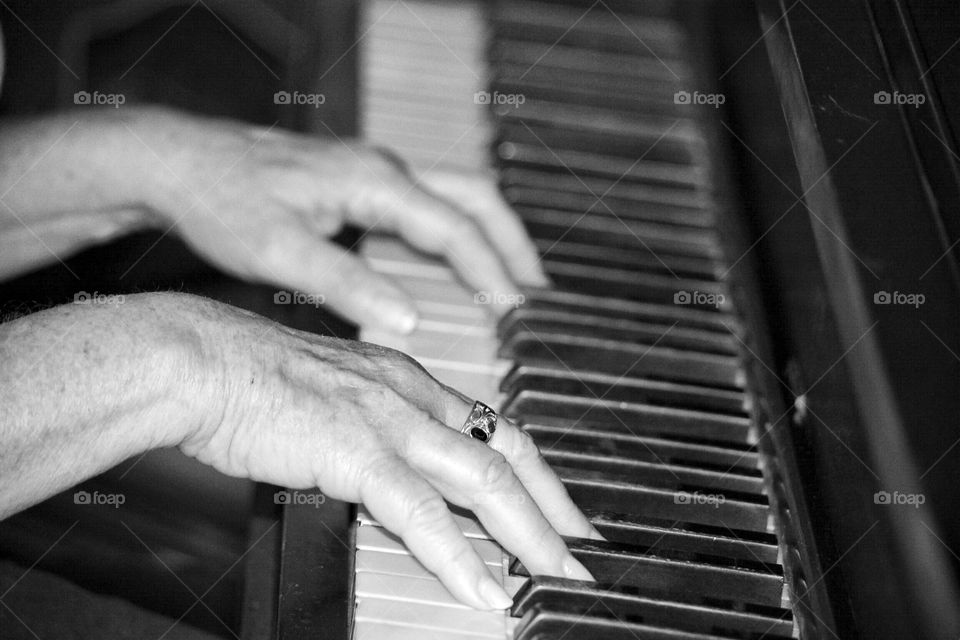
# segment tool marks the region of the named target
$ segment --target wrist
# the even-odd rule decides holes
[[[162,106],[143,106],[129,111],[125,116],[119,138],[127,148],[124,153],[127,162],[136,176],[137,196],[150,216],[152,223],[166,226],[175,221],[179,216],[197,206],[196,198],[199,194],[192,193],[186,182],[191,174],[191,149],[195,149],[202,131],[193,129],[196,118],[186,113]]]
[[[144,366],[155,366],[161,391],[169,401],[167,410],[171,411],[161,446],[179,446],[217,428],[222,419],[223,409],[223,362],[218,334],[212,328],[219,303],[194,295],[178,293],[156,293],[136,296],[143,312],[155,319],[150,331],[157,358]]]
[[[148,450],[181,444],[210,419],[212,376],[206,368],[203,343],[189,322],[187,295],[143,294],[124,297],[90,298],[29,315],[0,325],[0,355],[6,365],[0,369],[0,427],[5,439],[0,451],[0,515],[26,506]],[[16,495],[10,493],[12,478],[17,478]]]

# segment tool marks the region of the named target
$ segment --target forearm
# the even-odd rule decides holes
[[[152,155],[147,140],[152,121],[163,120],[167,112],[161,109],[126,107],[120,110],[85,108],[27,118],[11,119],[0,124],[0,278],[9,277],[67,256],[81,249],[154,224],[156,216],[151,213],[150,199],[154,183],[162,180],[163,164]]]
[[[27,316],[0,326],[0,519],[151,448],[177,445],[199,427],[200,404],[210,381],[204,379],[205,346],[199,333],[183,320],[186,308],[196,298],[174,294],[146,294],[127,297],[117,304],[70,304]]]

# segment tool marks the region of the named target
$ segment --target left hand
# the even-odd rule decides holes
[[[492,183],[454,174],[424,175],[426,186],[419,184],[385,156],[361,144],[312,137],[230,121],[201,118],[164,110],[148,110],[135,122],[142,139],[155,154],[146,159],[159,178],[149,200],[164,224],[171,225],[199,254],[227,272],[237,276],[324,297],[331,308],[360,325],[405,332],[413,330],[417,319],[412,300],[394,282],[370,269],[360,258],[327,240],[346,223],[395,233],[420,251],[444,256],[464,281],[475,288],[509,295],[518,293],[518,283],[543,285],[546,281],[533,246],[513,212],[503,202]]]

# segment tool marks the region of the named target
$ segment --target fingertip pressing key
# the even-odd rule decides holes
[[[582,563],[579,562],[572,554],[568,554],[568,556],[563,562],[563,572],[565,577],[576,580],[582,580],[595,582],[595,579]]]
[[[513,601],[502,587],[501,585],[497,583],[488,572],[481,579],[478,588],[480,594],[484,601],[493,609],[506,609],[512,606]]]
[[[590,525],[590,529],[588,538],[594,540],[604,541],[607,539],[592,525]]]

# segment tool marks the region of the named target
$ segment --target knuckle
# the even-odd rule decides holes
[[[362,491],[377,491],[382,485],[384,479],[394,475],[399,464],[399,459],[391,453],[382,452],[380,453],[371,455],[363,466],[357,471],[357,482]]]
[[[412,527],[420,532],[437,532],[444,528],[449,512],[445,501],[438,493],[432,492],[425,495],[421,495],[411,499],[408,503],[405,510],[408,521]]]
[[[342,255],[337,263],[329,269],[327,275],[331,277],[324,278],[324,285],[344,295],[354,295],[358,293],[366,293],[376,282],[375,277],[365,264],[360,260],[348,255]]]
[[[440,555],[444,557],[444,561],[453,566],[460,567],[468,567],[473,564],[473,560],[475,559],[476,553],[470,545],[458,541],[458,543],[449,545],[446,549],[441,550]]]
[[[370,425],[376,428],[381,436],[398,431],[395,427],[398,422],[403,422],[405,426],[411,428],[422,423],[417,408],[403,395],[389,385],[379,381],[373,381],[368,383],[354,395],[353,399],[359,407],[362,419]]]
[[[389,387],[381,386],[368,402],[368,411],[377,416],[378,431],[381,441],[388,446],[402,458],[409,458],[415,450],[422,447],[423,439],[429,436],[428,430],[432,425],[433,420],[429,412],[417,405],[414,400],[409,399]]]
[[[465,215],[461,214],[457,214],[452,216],[448,223],[448,231],[451,235],[459,240],[482,237],[482,232],[477,222]]]
[[[559,540],[559,535],[545,519],[531,537],[531,540],[534,544],[534,548],[543,549],[551,549],[554,544]]]
[[[386,412],[394,412],[396,408],[405,404],[405,400],[400,395],[400,394],[388,386],[381,384],[374,384],[366,386],[362,393],[357,396],[357,400],[367,412],[376,415],[380,415]]]
[[[385,348],[381,355],[382,359],[391,366],[402,369],[420,369],[420,366],[414,358],[401,351],[393,349]]]
[[[404,159],[391,149],[386,147],[376,147],[371,150],[379,165],[379,169],[383,175],[395,180],[400,179],[405,179],[409,174],[409,169]]]
[[[511,451],[512,457],[519,465],[533,466],[537,466],[544,462],[542,454],[531,435],[522,431],[518,431],[518,437]]]
[[[386,349],[376,357],[378,369],[386,374],[387,379],[403,388],[419,394],[436,391],[436,385],[428,385],[434,381],[425,368],[414,358],[402,352],[390,349]]]
[[[489,459],[482,468],[480,476],[480,483],[485,489],[499,491],[511,489],[516,485],[517,479],[510,464],[504,456],[496,452],[491,451],[491,455]]]

